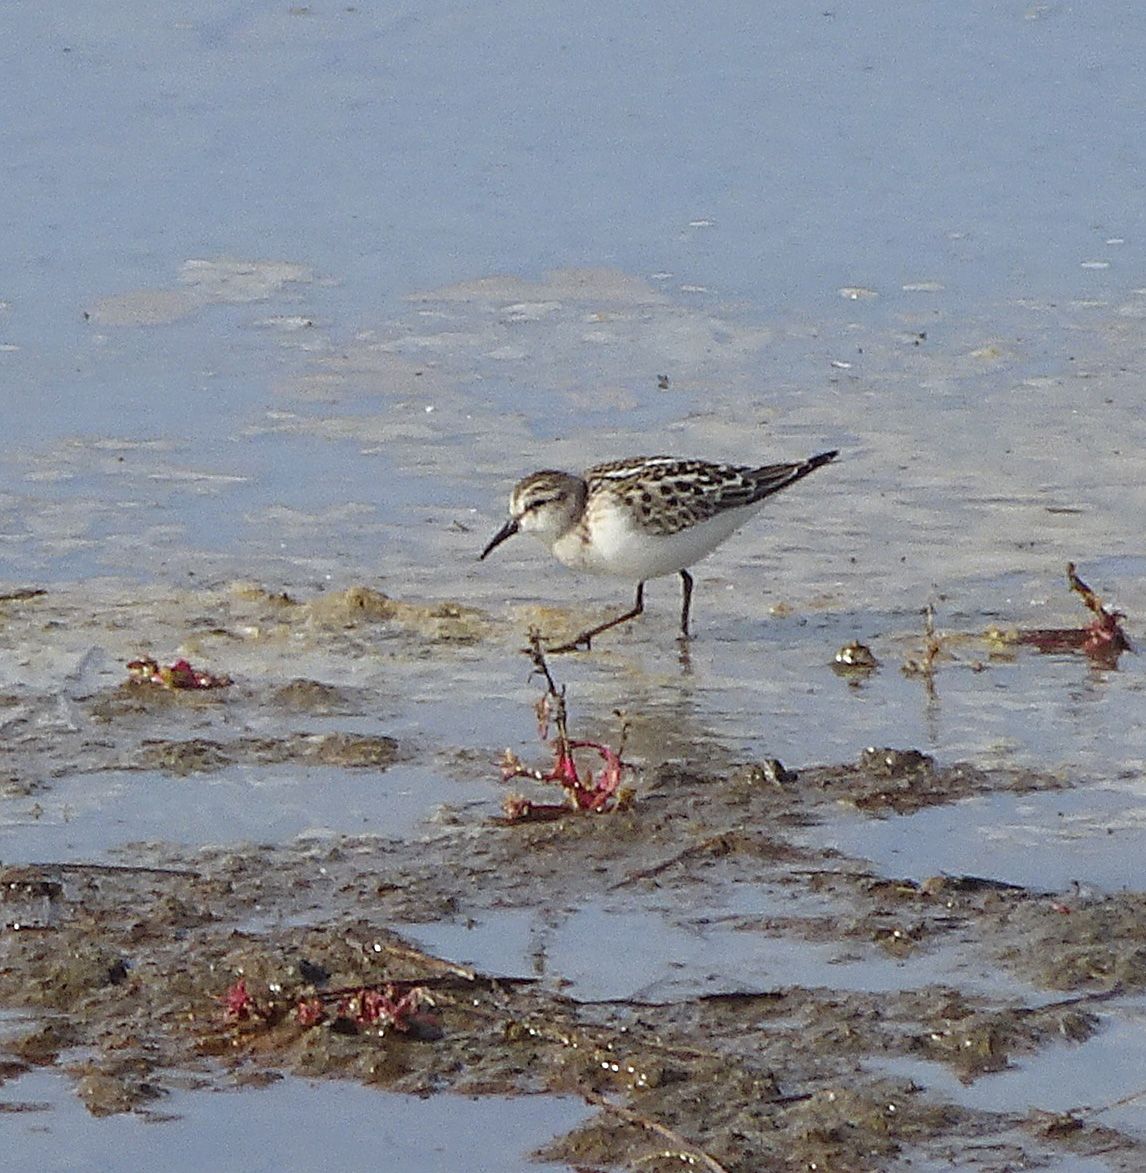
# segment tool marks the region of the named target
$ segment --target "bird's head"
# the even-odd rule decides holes
[[[479,556],[482,560],[504,541],[518,532],[531,533],[546,545],[550,547],[576,523],[584,509],[587,487],[582,479],[560,471],[544,470],[525,477],[515,485],[510,498],[510,518],[494,536]]]

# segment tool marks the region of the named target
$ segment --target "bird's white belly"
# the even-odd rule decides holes
[[[676,533],[665,535],[651,534],[632,525],[623,512],[609,510],[593,518],[590,542],[584,542],[576,532],[564,535],[553,544],[552,551],[557,558],[570,568],[642,581],[678,572],[691,566],[705,557],[759,510],[759,504],[727,511]]]

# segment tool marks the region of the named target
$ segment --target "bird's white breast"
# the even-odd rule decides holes
[[[625,508],[609,508],[591,511],[587,532],[589,540],[585,541],[579,526],[565,534],[553,544],[552,551],[558,559],[570,568],[642,581],[674,573],[693,565],[709,554],[760,509],[760,503],[730,510],[672,534],[653,534],[639,527]]]

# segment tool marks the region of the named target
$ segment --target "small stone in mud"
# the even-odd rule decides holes
[[[871,775],[893,779],[903,778],[911,774],[934,771],[934,758],[915,749],[898,749],[887,747],[868,747],[862,751],[859,760],[859,767]]]
[[[768,758],[757,762],[744,765],[735,772],[733,779],[736,783],[757,786],[768,786],[781,787],[794,784],[798,781],[798,774],[794,771],[789,771],[778,759]]]
[[[869,647],[857,641],[852,641],[840,649],[835,655],[832,667],[839,674],[845,676],[865,676],[876,670],[879,663]]]

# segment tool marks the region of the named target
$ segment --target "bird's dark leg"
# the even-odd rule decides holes
[[[575,639],[559,646],[546,649],[549,653],[564,653],[582,649],[591,650],[591,640],[598,635],[605,631],[637,617],[643,613],[643,593],[644,583],[640,582],[637,587],[635,603],[631,610],[615,618],[579,634]]]
[[[681,639],[687,640],[691,638],[689,630],[689,623],[691,600],[694,580],[687,570],[682,569],[680,573],[682,585]]]

